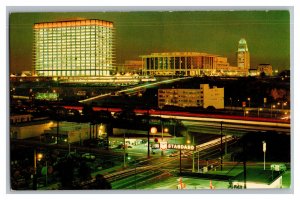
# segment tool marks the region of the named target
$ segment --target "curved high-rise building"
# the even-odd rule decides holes
[[[38,23],[34,24],[33,28],[34,34],[34,54],[33,61],[35,74],[39,76],[58,77],[89,77],[108,76],[115,70],[113,64],[113,38],[114,30],[112,22],[95,19],[82,19],[78,20],[72,20],[52,22]]]
[[[250,69],[250,55],[247,44],[246,40],[243,38],[241,39],[240,39],[238,44],[237,59],[237,65],[239,68],[246,69]]]

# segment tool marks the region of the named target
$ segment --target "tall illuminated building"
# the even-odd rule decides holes
[[[114,72],[116,68],[112,65],[114,61],[113,46],[114,27],[112,22],[94,19],[75,19],[73,20],[39,23],[34,24],[33,29],[34,33],[33,62],[35,74],[39,76],[62,77],[90,77],[107,76]]]
[[[237,59],[237,67],[244,69],[250,69],[250,54],[248,49],[246,40],[243,38],[241,39],[240,39],[238,44]]]

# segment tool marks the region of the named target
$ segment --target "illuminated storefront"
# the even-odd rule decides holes
[[[39,76],[62,77],[88,77],[107,76],[116,70],[113,68],[113,36],[114,32],[113,23],[108,21],[84,19],[85,20],[60,21],[56,22],[36,23],[33,28],[34,32],[34,56],[33,61],[35,74]]]

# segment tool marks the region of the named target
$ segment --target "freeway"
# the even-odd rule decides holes
[[[169,83],[185,79],[192,78],[190,77],[186,77],[182,78],[177,78],[171,79],[160,81],[153,83],[148,83],[134,87],[125,89],[123,90],[116,91],[116,93],[131,93],[135,91],[141,91],[139,90],[155,86],[157,85]],[[111,96],[113,94],[109,93],[105,93],[107,94],[103,94],[96,96],[92,97],[82,100],[78,101],[81,103],[84,103],[107,97]]]
[[[235,130],[242,131],[277,131],[286,134],[290,134],[291,124],[290,126],[290,121],[270,118],[252,117],[247,117],[231,115],[211,114],[196,113],[192,113],[181,111],[175,111],[155,110],[153,109],[149,110],[135,109],[134,111],[137,115],[148,114],[154,117],[159,117],[167,119],[177,119],[182,121],[186,125],[191,127],[191,130],[195,130],[199,127],[203,127],[216,129],[220,128],[220,124],[222,123],[225,129],[230,130],[237,131]],[[93,111],[107,110],[113,113],[121,111],[121,108],[111,108],[97,107],[93,107]],[[83,106],[69,106],[67,105],[63,108],[70,109],[82,110]]]

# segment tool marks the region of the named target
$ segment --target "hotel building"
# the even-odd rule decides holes
[[[141,56],[143,63],[143,75],[166,76],[201,76],[205,75],[210,76],[218,76],[227,75],[244,76],[247,72],[248,69],[237,67],[232,67],[228,62],[226,57],[222,57],[217,55],[210,54],[197,52],[168,52],[164,53],[153,53],[149,55],[145,55]]]
[[[53,22],[37,23],[33,25],[34,37],[33,57],[34,73],[39,76],[56,77],[92,77],[107,76],[115,71],[113,64],[114,60],[113,47],[114,28],[112,22],[94,19],[76,19],[74,20],[61,21]]]
[[[210,89],[209,84],[201,84],[199,89],[159,89],[158,92],[158,106],[161,108],[167,105],[171,106],[186,107],[201,107],[206,108],[210,106],[212,106],[217,109],[224,109],[224,88],[218,88],[215,86],[211,88]]]

